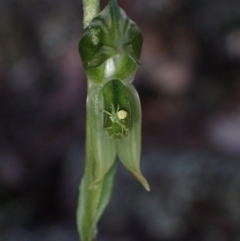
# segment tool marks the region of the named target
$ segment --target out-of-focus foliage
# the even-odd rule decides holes
[[[142,168],[152,188],[151,193],[144,193],[139,185],[131,180],[131,176],[121,166],[117,179],[117,187],[110,205],[100,224],[101,236],[105,240],[144,241],[175,240],[215,240],[219,241],[238,240],[240,235],[240,212],[239,208],[240,196],[240,107],[240,2],[236,0],[193,0],[181,0],[177,1],[163,0],[118,0],[119,4],[139,26],[143,34],[144,42],[140,70],[137,75],[135,85],[140,94],[143,116],[143,149]],[[80,0],[23,0],[1,0],[0,9],[0,236],[3,241],[19,240],[53,241],[78,240],[75,221],[78,187],[83,167],[84,153],[85,112],[86,82],[77,49],[78,42],[82,34],[82,8]],[[103,0],[102,7],[108,2]]]

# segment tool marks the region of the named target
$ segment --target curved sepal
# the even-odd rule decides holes
[[[102,180],[114,163],[116,155],[116,143],[111,140],[104,129],[103,126],[102,109],[103,111],[104,105],[102,91],[102,86],[94,84],[89,89],[87,101],[87,109],[88,115],[87,117],[89,125],[91,137],[92,146],[93,150],[93,156],[95,164],[94,167],[94,175],[92,184],[90,185],[90,189],[94,187],[94,185]]]
[[[127,136],[123,139],[118,140],[117,147],[117,152],[120,160],[123,164],[135,177],[144,187],[148,192],[150,189],[148,182],[142,174],[140,168],[141,141],[141,109],[139,97],[137,92],[132,84],[127,84],[126,86],[128,90],[128,98],[130,106],[131,112],[131,127]]]

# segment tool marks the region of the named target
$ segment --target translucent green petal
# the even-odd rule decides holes
[[[102,110],[104,109],[104,105],[102,91],[102,86],[100,85],[93,84],[89,89],[88,97],[87,102],[88,116],[88,120],[90,129],[92,144],[94,158],[95,162],[94,171],[94,176],[93,181],[90,188],[91,188],[97,183],[102,180],[113,164],[116,156],[116,142],[110,139],[103,127],[103,115]]]
[[[142,174],[140,168],[141,141],[141,108],[139,99],[138,94],[133,85],[127,83],[128,95],[128,99],[130,104],[131,114],[131,124],[128,135],[125,138],[118,140],[117,148],[117,152],[120,160],[123,164],[136,178],[144,187],[148,192],[150,189],[149,184],[145,178]]]

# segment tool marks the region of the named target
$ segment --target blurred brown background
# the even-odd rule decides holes
[[[138,182],[119,164],[113,196],[111,202],[99,224],[99,241],[240,241],[240,60],[240,0],[118,0],[119,4],[140,27],[144,37],[144,43],[141,60],[142,65],[134,82],[141,98],[143,114],[143,132],[142,169],[151,186],[151,193],[146,193]],[[78,241],[78,236],[75,221],[75,213],[80,179],[83,173],[84,159],[86,80],[77,50],[82,31],[82,1],[75,0],[1,0],[0,5],[0,241]]]

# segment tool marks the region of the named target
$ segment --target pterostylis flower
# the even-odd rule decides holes
[[[82,38],[79,44],[79,50],[89,82],[89,88],[87,104],[87,108],[90,114],[89,119],[90,126],[93,144],[94,158],[96,161],[94,173],[94,177],[91,188],[104,177],[113,164],[117,153],[119,158],[126,168],[130,170],[148,191],[149,189],[147,182],[141,173],[140,168],[141,134],[141,112],[140,103],[137,92],[131,83],[139,66],[139,60],[142,44],[142,36],[136,24],[127,17],[125,13],[117,4],[116,0],[111,0],[102,12],[96,16],[85,30]]]
[[[90,23],[85,29],[79,44],[79,50],[88,80],[87,115],[86,162],[84,174],[80,187],[80,195],[77,216],[78,227],[82,241],[91,241],[96,240],[97,229],[96,226],[98,221],[110,199],[114,179],[115,169],[115,160],[118,155],[121,162],[135,177],[144,187],[148,192],[150,189],[147,181],[141,172],[140,165],[141,141],[141,109],[140,102],[137,91],[132,84],[134,77],[139,66],[139,60],[143,41],[141,33],[136,24],[128,18],[124,11],[119,7],[116,0],[110,0],[108,4],[99,14],[94,17]],[[85,5],[85,9],[90,10]],[[84,3],[89,2],[85,0]]]

